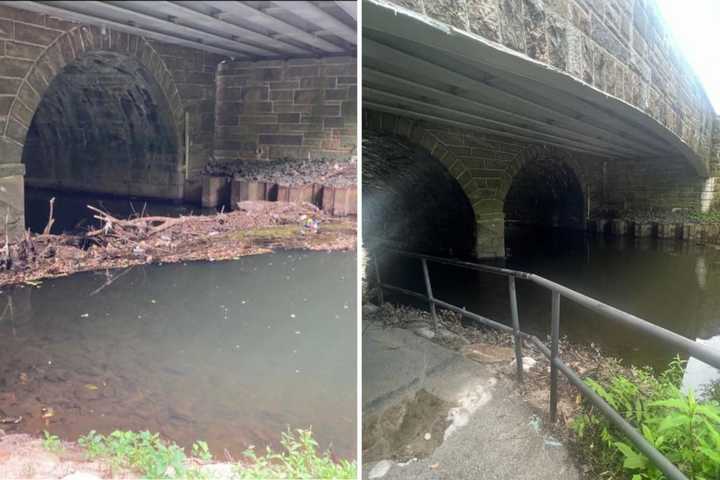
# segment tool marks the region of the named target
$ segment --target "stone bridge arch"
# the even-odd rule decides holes
[[[110,188],[104,193],[130,194],[177,199],[183,198],[184,176],[184,133],[185,112],[189,110],[195,123],[200,123],[198,100],[204,95],[197,95],[186,85],[178,85],[178,73],[184,67],[177,62],[183,52],[173,50],[187,50],[186,56],[196,53],[205,58],[205,53],[150,41],[137,35],[39,16],[31,19],[45,22],[54,29],[35,29],[26,41],[33,43],[8,42],[8,49],[15,49],[7,54],[18,58],[5,59],[5,69],[15,78],[3,79],[6,106],[0,106],[6,113],[5,121],[0,127],[0,176],[2,180],[0,199],[7,205],[10,234],[15,237],[24,230],[24,177],[27,171],[23,157],[31,125],[44,100],[53,87],[55,81],[74,68],[89,68],[104,61],[112,63],[121,70],[133,70],[139,80],[152,87],[141,89],[150,98],[140,99],[135,115],[156,115],[158,122],[163,123],[173,149],[171,165],[164,165],[172,170],[166,176],[153,174],[151,180],[158,187],[127,191]],[[198,83],[214,84],[214,64],[213,70],[206,74],[211,79],[202,78]],[[157,106],[156,112],[146,112],[148,104]],[[188,81],[183,70],[179,82]],[[18,23],[15,28],[29,28],[31,26]],[[28,12],[19,12],[15,15],[35,15]],[[213,107],[207,108],[212,118]],[[167,64],[169,60],[177,61],[173,65]],[[20,21],[31,21],[23,16]],[[194,56],[186,64],[194,62]],[[178,55],[172,59],[168,54]],[[85,190],[95,191],[91,186]]]
[[[565,150],[545,145],[530,145],[524,150],[508,165],[506,179],[498,189],[498,198],[502,200],[505,222],[521,220],[523,223],[565,228],[584,229],[587,218],[587,199],[591,181],[577,156]],[[509,208],[513,208],[511,202],[526,202],[535,199],[539,208],[544,209],[545,216],[538,217],[515,215],[520,218],[508,218]]]
[[[385,113],[365,111],[365,128],[393,134],[423,148],[442,164],[461,187],[471,206],[475,225],[475,236],[474,255],[479,258],[504,257],[505,250],[506,201],[513,185],[524,170],[533,165],[544,167],[534,173],[538,181],[548,181],[555,183],[548,188],[557,188],[567,184],[574,188],[576,208],[573,215],[576,221],[571,224],[564,222],[554,225],[550,222],[548,226],[584,228],[587,210],[586,199],[599,194],[600,162],[595,157],[544,144],[529,144],[491,135],[420,121]]]
[[[476,221],[472,199],[477,186],[469,171],[443,139],[421,123],[397,116],[371,111],[365,111],[363,133],[363,220],[367,237],[374,237],[373,231],[384,221],[371,217],[382,202],[392,203],[400,200],[398,196],[414,195],[417,202],[413,207],[405,206],[407,219],[419,210],[424,210],[426,225],[416,224],[408,227],[414,230],[414,238],[424,238],[428,242],[411,245],[403,243],[402,247],[438,254],[448,254],[456,256],[471,256],[475,251]],[[400,173],[406,193],[396,194],[394,198],[378,200],[372,197],[383,195],[379,177]],[[401,158],[410,162],[401,167],[405,172],[384,171],[376,164],[397,162]],[[388,227],[383,226],[385,240],[394,240],[393,235],[388,233]],[[455,204],[446,204],[446,199],[454,195]],[[447,231],[453,227],[458,230],[451,234]],[[426,233],[415,231],[427,227]],[[417,191],[424,187],[423,193],[415,195]],[[395,238],[410,238],[398,234]],[[401,218],[395,217],[395,222],[402,222]]]

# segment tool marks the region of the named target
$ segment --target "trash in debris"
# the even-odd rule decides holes
[[[544,443],[546,446],[555,447],[561,447],[562,443],[558,441],[558,440],[551,436],[549,436],[544,439]]]
[[[535,431],[539,433],[542,426],[542,420],[536,415],[532,415],[530,419],[529,424]]]
[[[431,437],[431,433],[428,432],[424,434],[424,438],[426,441],[430,440],[432,436]]]
[[[0,417],[0,424],[18,424],[23,420],[23,416],[19,416],[15,417]]]
[[[79,316],[82,318],[88,318],[89,316],[89,314],[88,313],[84,313]]]

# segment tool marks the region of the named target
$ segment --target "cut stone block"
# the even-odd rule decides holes
[[[221,177],[205,176],[203,177],[202,196],[201,203],[203,208],[215,208],[222,204],[228,203],[229,195],[229,183],[227,177]]]
[[[633,235],[637,238],[645,238],[653,236],[653,224],[649,223],[639,222],[635,222],[633,225]]]

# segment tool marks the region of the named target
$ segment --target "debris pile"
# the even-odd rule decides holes
[[[356,185],[357,179],[357,166],[355,162],[337,162],[325,159],[305,160],[284,160],[260,161],[210,162],[206,165],[203,173],[208,176],[231,177],[238,180],[243,180],[282,184],[305,185],[314,183],[337,187],[348,187]]]
[[[145,263],[162,262],[168,263],[189,260],[224,260],[246,255],[268,252],[274,248],[284,248],[318,250],[354,250],[356,235],[356,226],[354,222],[331,217],[307,202],[302,204],[259,201],[247,201],[238,203],[238,210],[203,216],[164,217],[160,216],[138,216],[121,220],[93,206],[88,206],[102,225],[77,235],[34,234],[27,231],[21,240],[11,244],[6,240],[4,247],[0,247],[0,285],[24,282],[41,278],[62,276],[79,271],[126,267]],[[310,229],[305,227],[308,221],[314,226]]]

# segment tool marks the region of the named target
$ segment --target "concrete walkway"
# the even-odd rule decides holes
[[[368,479],[371,471],[375,474],[390,467],[381,479],[445,479],[510,480],[541,479],[574,480],[582,478],[569,456],[567,448],[540,427],[538,420],[511,381],[498,377],[492,367],[471,361],[407,330],[395,328],[386,329],[376,323],[365,323],[363,327],[363,415],[381,412],[422,388],[442,399],[457,405],[448,413],[452,422],[446,431],[444,440],[429,457],[401,466],[394,462],[375,462],[363,466],[363,477]]]

